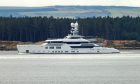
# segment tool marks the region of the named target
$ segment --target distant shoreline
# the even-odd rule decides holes
[[[20,44],[22,45],[27,44],[27,45],[30,44],[41,44],[44,42],[42,41],[34,43],[32,42],[27,42],[13,41],[0,41],[0,51],[17,51],[17,45]],[[125,41],[128,43],[123,43],[123,41],[121,41],[117,42],[119,41],[115,42],[114,40],[114,43],[112,43],[106,46],[107,47],[113,47],[120,50],[139,50],[140,48],[140,44],[139,46],[140,42],[139,41],[137,46],[136,47],[135,42],[133,42],[129,43],[129,41]],[[129,46],[124,46],[124,44],[127,44]]]

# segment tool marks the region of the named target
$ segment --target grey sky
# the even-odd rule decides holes
[[[111,6],[136,6],[140,7],[140,0],[0,0],[0,6],[32,6],[30,7],[35,6],[45,6],[60,5],[96,5]]]

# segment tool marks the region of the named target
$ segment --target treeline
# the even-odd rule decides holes
[[[83,18],[74,19],[66,18],[62,18],[44,17],[14,17],[10,16],[12,17],[0,17],[0,40],[13,41],[33,41],[33,42],[37,41],[41,41],[45,40],[49,38],[62,38],[68,34],[69,32],[70,34],[70,28],[71,30],[70,23],[73,22],[78,21],[79,25],[80,34],[86,36],[94,36],[112,40],[140,40],[140,17],[135,17],[135,18],[127,16],[128,17],[123,17],[119,18],[119,17],[114,18],[110,17],[101,17]]]

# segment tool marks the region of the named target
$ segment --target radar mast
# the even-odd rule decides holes
[[[72,26],[71,31],[71,35],[74,35],[72,36],[77,35],[78,35],[79,31],[78,30],[78,22],[74,23],[71,23],[71,28]]]

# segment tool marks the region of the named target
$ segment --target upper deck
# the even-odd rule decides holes
[[[71,23],[71,28],[72,26],[71,31],[71,33],[67,35],[69,36],[66,36],[66,37],[62,39],[58,39],[46,40],[46,42],[51,43],[67,43],[65,42],[70,43],[74,43],[72,44],[77,43],[75,44],[80,43],[89,43],[90,41],[83,38],[84,36],[79,35],[78,32],[79,32],[78,29],[78,23],[77,22],[75,23]]]

